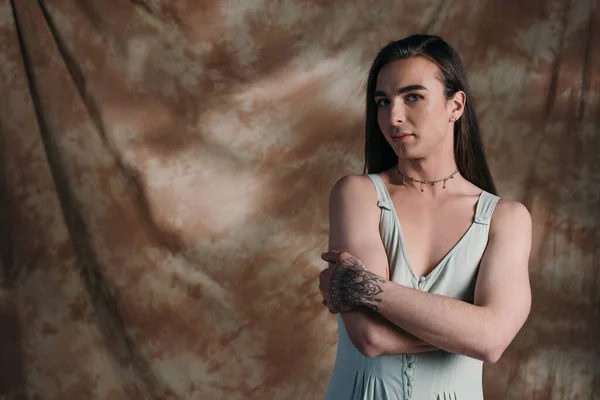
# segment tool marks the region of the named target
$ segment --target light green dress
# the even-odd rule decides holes
[[[458,354],[451,353],[441,350],[417,354],[386,355],[369,358],[363,356],[351,342],[341,317],[338,314],[338,346],[335,364],[325,400],[483,400],[482,383],[482,361]],[[491,217],[499,198],[485,191],[480,194],[473,223],[457,244],[426,277],[415,276],[406,256],[401,228],[387,188],[378,174],[368,174],[378,193],[378,205],[381,210],[380,232],[389,262],[391,280],[401,285],[428,292],[456,298],[473,304],[475,286],[479,265],[488,241],[489,225]]]

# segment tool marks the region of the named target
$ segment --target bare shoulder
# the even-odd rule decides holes
[[[369,177],[365,175],[348,175],[339,179],[334,185],[331,191],[329,202],[329,208],[330,218],[335,221],[342,221],[356,231],[364,231],[368,227],[377,228],[380,211],[378,205],[376,189]]]
[[[514,233],[517,231],[521,231],[527,235],[531,230],[531,216],[529,210],[521,203],[516,201],[501,199],[500,198],[493,214],[491,224],[491,233],[498,233],[504,232],[509,233]]]
[[[368,202],[374,198],[376,200],[377,196],[375,188],[370,178],[365,175],[347,175],[340,178],[334,185],[331,191],[331,199],[344,199],[356,201],[361,203]]]

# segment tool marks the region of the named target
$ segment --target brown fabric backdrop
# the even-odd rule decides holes
[[[385,1],[337,0],[179,0],[0,0],[0,270],[0,399],[320,399],[324,394],[336,351],[336,321],[321,305],[316,281],[328,236],[327,205],[330,187],[342,175],[362,172],[364,86],[369,64],[381,45],[415,32],[440,34],[459,50],[469,70],[490,162],[502,197],[523,201],[532,212],[535,236],[531,267],[534,300],[530,319],[499,363],[485,366],[485,399],[600,399],[600,15],[600,2],[591,0]]]

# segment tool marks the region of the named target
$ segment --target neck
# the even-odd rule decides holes
[[[457,178],[461,178],[455,159],[454,150],[453,126],[449,124],[447,134],[445,139],[430,152],[427,156],[418,158],[398,158],[397,171],[398,181],[406,183],[407,187],[414,187],[420,190],[426,188],[435,193],[442,189],[445,183],[452,186],[457,182]],[[434,185],[423,185],[422,182],[434,182],[442,180]],[[449,179],[444,182],[445,179]]]
[[[436,158],[411,160],[403,159],[399,159],[396,169],[400,184],[417,188],[421,191],[428,190],[437,192],[446,188],[446,184],[450,185],[454,183],[455,179],[460,177],[457,166],[453,158],[444,160],[443,158],[435,157]]]
[[[445,178],[453,173],[457,170],[457,166],[454,160],[447,160],[446,162],[438,158],[434,159],[420,159],[414,160],[398,159],[398,168],[401,173],[416,180],[423,181],[436,181]]]

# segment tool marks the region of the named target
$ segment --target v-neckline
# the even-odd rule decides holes
[[[404,237],[401,225],[397,214],[396,209],[386,184],[384,180],[377,174],[382,183],[387,196],[390,202],[390,207],[399,232],[400,244],[402,255],[409,271],[415,280],[420,281],[426,280],[436,272],[452,255],[466,239],[466,238],[473,229],[476,224],[476,218],[480,213],[481,203],[485,192],[483,189],[479,196],[476,205],[475,214],[471,223],[467,229],[461,237],[439,262],[434,268],[425,275],[421,276],[418,276],[413,269],[410,263],[406,249]]]

